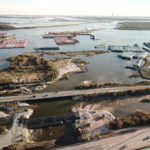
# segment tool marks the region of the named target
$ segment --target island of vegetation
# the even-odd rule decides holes
[[[91,56],[100,54],[104,54],[109,53],[109,51],[103,50],[92,50],[90,51],[76,51],[62,52],[47,52],[37,51],[37,53],[39,53],[49,55],[64,55],[72,57],[75,56],[82,56],[80,55]]]
[[[120,24],[119,22],[117,29],[122,30],[150,30],[150,22],[121,22]]]
[[[0,91],[1,89],[0,95],[8,95],[17,94],[30,93],[33,91],[37,91],[41,90],[47,86],[48,84],[52,84],[62,78],[68,78],[70,74],[74,73],[75,72],[83,72],[87,71],[85,66],[86,62],[84,60],[80,59],[73,59],[64,57],[64,58],[51,59],[51,60],[45,58],[41,56],[35,55],[30,53],[26,53],[18,56],[13,56],[7,59],[10,63],[10,66],[6,69],[0,71]]]
[[[14,30],[16,28],[12,26],[7,23],[0,23],[0,30]]]
[[[137,86],[146,85],[150,85],[150,81],[144,81],[132,83],[118,83],[112,82],[101,84],[96,83],[90,80],[86,80],[82,82],[75,87],[75,89],[90,89],[99,88],[103,88],[118,87],[123,87],[127,86],[125,87],[132,86]]]

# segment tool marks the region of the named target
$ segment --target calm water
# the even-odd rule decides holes
[[[140,101],[132,100],[119,100],[113,101],[108,100],[104,101],[99,101],[92,103],[90,103],[92,105],[99,105],[99,109],[103,110],[105,109],[109,111],[116,117],[124,117],[136,111],[137,110],[143,110],[149,112],[150,112],[150,104],[148,103],[141,103]],[[40,130],[36,130],[34,131],[36,136],[35,140],[38,141],[53,139],[57,139],[56,146],[56,147],[61,146],[63,146],[76,143],[78,142],[73,129],[72,127],[68,125],[69,126],[61,126],[46,128],[39,131]],[[32,116],[32,118],[50,116],[61,115],[65,114],[69,114],[71,111],[72,107],[76,105],[77,103],[78,102],[74,102],[72,99],[65,99],[64,101],[60,100],[56,101],[56,100],[50,102],[46,102],[36,103],[38,106],[37,110],[36,108]],[[89,103],[90,102],[87,102],[83,104],[85,105],[89,105]],[[34,105],[34,103],[31,104]],[[42,130],[42,134],[41,132]]]
[[[62,146],[75,143],[77,142],[76,136],[75,138],[74,133],[72,127],[69,125],[65,125],[67,126],[59,126],[42,129],[42,135],[41,132],[39,134],[39,130],[36,130],[35,133],[36,137],[35,139],[36,141],[40,141],[52,139],[57,139],[56,146]],[[60,100],[56,101],[56,100],[49,102],[40,103],[36,103],[36,104],[38,107],[34,112],[31,118],[42,117],[48,116],[52,116],[68,114],[70,113],[72,108],[76,103],[70,99],[65,99],[64,101]],[[34,103],[30,103],[33,104],[34,106]]]
[[[80,42],[79,44],[73,45],[66,45],[60,46],[60,50],[63,51],[70,51],[89,50],[93,50],[95,46],[104,42],[108,41],[126,39],[132,39],[130,42],[126,43],[114,43],[117,44],[122,44],[126,45],[128,44],[132,45],[136,43],[140,44],[141,46],[144,41],[149,41],[150,33],[150,31],[120,31],[112,29],[110,28],[115,27],[116,23],[117,22],[113,22],[109,23],[97,23],[82,25],[64,27],[35,29],[25,30],[19,30],[9,31],[10,34],[16,34],[18,40],[19,39],[26,39],[28,40],[28,44],[26,48],[24,49],[1,49],[0,52],[0,59],[5,58],[7,58],[13,55],[16,55],[21,54],[25,52],[33,52],[35,47],[48,46],[56,46],[56,45],[53,39],[42,39],[41,35],[45,32],[52,31],[72,30],[76,30],[85,29],[86,27],[90,28],[94,28],[103,27],[108,29],[109,30],[95,32],[93,33],[96,37],[98,40],[94,41],[90,40],[89,36],[77,36],[77,38]],[[65,90],[73,88],[77,83],[79,83],[84,80],[93,80],[99,83],[110,82],[108,81],[129,82],[133,82],[141,80],[142,79],[129,79],[128,76],[134,73],[133,71],[125,69],[124,67],[133,63],[132,61],[125,61],[118,58],[116,53],[109,53],[111,54],[97,55],[90,57],[80,57],[82,58],[89,62],[89,66],[87,64],[88,72],[81,74],[76,74],[72,76],[69,80],[65,81],[60,81],[54,85],[49,87],[46,89],[47,91],[54,90]],[[0,69],[2,69],[3,64],[0,64]]]
[[[130,39],[130,41],[125,43],[113,43],[116,45],[125,45],[129,44],[132,45],[136,43],[142,46],[142,43],[150,41],[150,31],[122,31],[113,29],[117,24],[117,21],[101,23],[91,23],[79,25],[75,25],[62,27],[44,28],[21,30],[7,31],[11,34],[16,34],[17,39],[27,39],[28,41],[27,47],[23,49],[0,49],[0,59],[6,58],[24,53],[25,52],[33,52],[35,47],[50,46],[56,46],[56,45],[53,39],[43,39],[41,35],[46,32],[55,31],[64,31],[83,30],[86,28],[90,29],[95,28],[106,28],[106,30],[91,33],[94,34],[97,40],[94,41],[90,40],[89,36],[79,36],[75,37],[81,42],[79,44],[73,45],[66,45],[60,46],[60,51],[69,51],[90,50],[94,50],[95,45],[103,44],[103,42],[115,40],[126,40]],[[53,85],[46,88],[43,92],[73,89],[76,85],[85,80],[92,80],[99,83],[110,82],[134,82],[141,81],[141,78],[131,79],[130,80],[128,76],[135,73],[135,72],[131,70],[125,69],[125,66],[131,65],[135,62],[131,61],[126,61],[121,59],[117,57],[117,53],[108,53],[110,54],[96,55],[91,57],[79,56],[83,59],[90,63],[87,66],[88,72],[84,73],[73,74],[69,80],[62,80],[58,82]],[[66,17],[62,18],[48,17],[32,17],[34,18],[27,17],[21,18],[17,17],[11,18],[7,18],[1,17],[0,22],[8,22],[18,27],[25,26],[38,26],[56,25],[71,24],[90,21],[85,18],[74,18]],[[33,117],[41,117],[57,115],[66,114],[70,113],[72,107],[76,104],[72,100],[68,99],[62,101],[56,101],[40,103],[36,103],[39,107],[34,111]],[[36,141],[51,139],[58,139],[57,146],[71,144],[76,142],[71,128],[67,126],[61,127],[49,128],[43,129],[43,134],[37,134]],[[114,108],[113,114],[118,117],[126,115],[137,109],[144,109],[149,112],[150,108],[150,105],[143,104],[136,102],[124,102],[120,103],[111,104],[110,107],[116,106]],[[6,67],[10,64],[6,61],[0,61],[0,70]],[[106,106],[108,105],[106,102]]]

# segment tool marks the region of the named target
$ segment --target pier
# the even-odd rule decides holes
[[[108,47],[108,51],[109,50],[112,52],[121,52],[119,53],[124,52],[140,52],[138,53],[143,52],[142,48],[138,46],[121,46],[113,45],[109,45]]]
[[[27,44],[27,40],[5,40],[1,42],[0,43],[0,49],[4,49],[15,48],[25,48],[26,44]]]

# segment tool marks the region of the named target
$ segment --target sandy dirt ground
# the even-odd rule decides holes
[[[129,133],[123,134],[123,131],[127,130],[128,129],[123,130],[122,130],[122,134],[119,134],[119,135],[104,139],[95,141],[93,142],[85,143],[76,145],[63,148],[59,148],[59,149],[64,150],[128,150],[126,149],[131,150],[150,150],[150,139],[146,139],[146,137],[150,135],[150,127],[145,127],[141,128],[132,128],[132,131],[130,127],[130,130],[129,128],[128,131],[131,130]]]
[[[31,133],[32,132],[28,130],[28,129],[21,125],[19,125],[18,119],[22,117],[27,118],[28,118],[32,115],[33,111],[32,109],[28,109],[27,111],[21,111],[16,114],[15,115],[13,120],[13,124],[11,128],[5,133],[0,135],[0,149],[7,146],[15,144],[21,141],[27,142],[31,142],[30,137]]]

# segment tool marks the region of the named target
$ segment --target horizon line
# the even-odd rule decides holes
[[[9,16],[7,15],[14,16],[64,16],[79,17],[150,17],[150,16],[130,16],[126,15],[128,16],[122,15],[121,16],[117,15],[116,16],[114,15],[115,16],[109,15],[54,15],[40,14],[0,14],[0,16]]]

